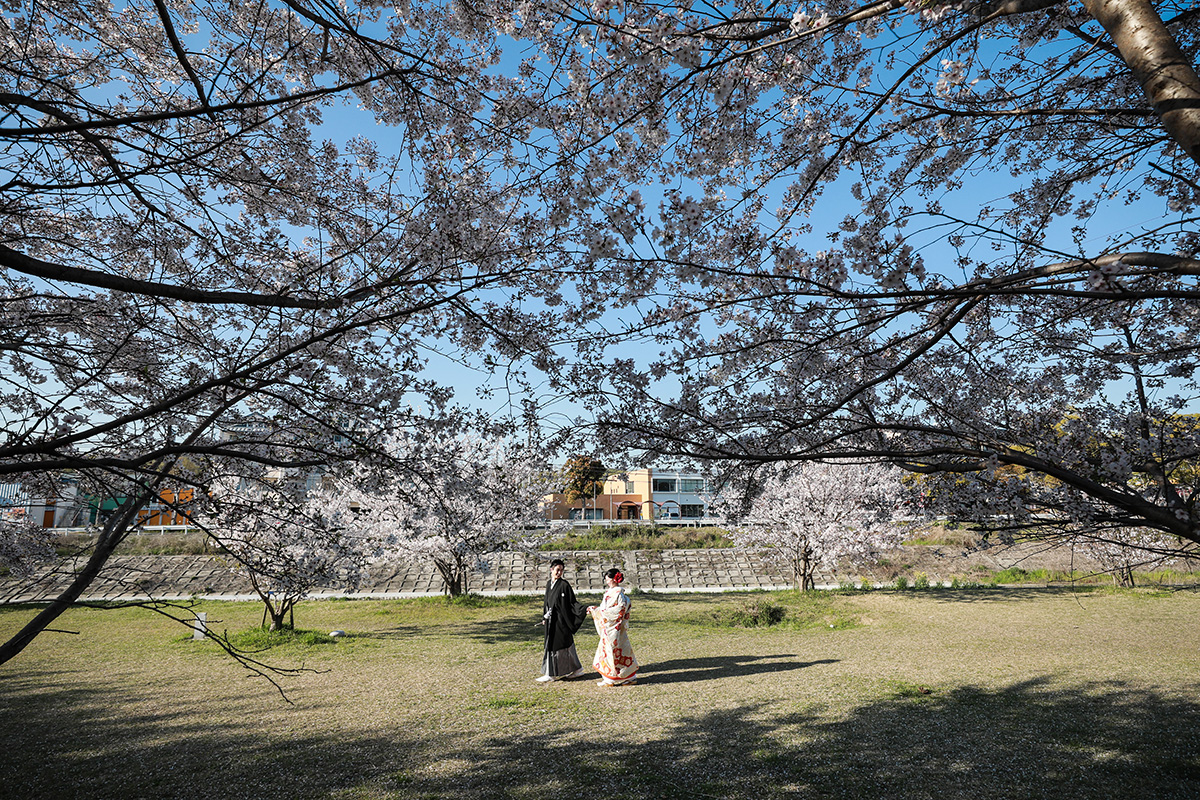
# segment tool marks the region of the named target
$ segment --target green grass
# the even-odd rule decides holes
[[[307,648],[337,644],[337,639],[325,632],[297,629],[268,630],[261,627],[257,627],[238,632],[228,637],[230,645],[243,650],[260,652],[276,648]]]
[[[278,679],[290,702],[208,642],[191,642],[182,626],[144,609],[76,607],[54,624],[65,633],[46,633],[0,671],[0,767],[0,795],[27,798],[264,798],[392,800],[619,796],[631,800],[666,798],[863,798],[1192,797],[1200,775],[1200,680],[1194,666],[1200,591],[1115,590],[1108,587],[984,588],[964,590],[642,594],[634,598],[630,636],[642,667],[638,686],[601,690],[591,679],[535,684],[541,655],[540,598],[309,602],[297,607],[296,622],[308,631],[346,630],[346,638],[307,641],[304,632],[258,656],[261,660],[304,670]],[[210,628],[237,636],[258,629],[262,610],[256,603],[204,603]],[[727,627],[705,621],[753,604],[783,608],[783,620],[765,627]],[[0,607],[0,637],[6,637],[38,611],[35,607]],[[578,652],[587,664],[597,639],[587,624],[577,637]]]
[[[732,628],[776,628],[790,630],[844,630],[861,625],[861,620],[852,600],[845,596],[848,592],[840,590],[803,592],[794,591],[741,593],[729,597],[726,601],[714,604],[691,618],[692,622],[701,626]]]
[[[1141,586],[1153,585],[1166,586],[1192,584],[1200,583],[1200,572],[1172,569],[1135,571],[1135,582]]]
[[[452,597],[448,595],[420,597],[397,601],[401,607],[414,605],[448,609],[475,608],[492,608],[528,604],[529,600],[528,596],[514,595],[500,595],[496,596],[468,593]],[[343,601],[354,602],[347,599]]]
[[[897,699],[911,699],[920,701],[931,697],[935,694],[936,690],[928,686],[901,680],[891,680],[886,683],[888,683],[890,696]]]
[[[1047,583],[1056,582],[1065,583],[1070,582],[1097,583],[1103,580],[1111,582],[1110,577],[1077,571],[1054,570],[1041,568],[1035,569],[1026,569],[1018,567],[1011,567],[1003,570],[992,572],[987,579],[989,583],[1000,584]]]
[[[1086,586],[1109,586],[1114,584],[1111,575],[1078,570],[1028,569],[1017,567],[1011,567],[1003,570],[986,572],[981,579],[993,585],[1006,584],[1072,584]],[[1197,573],[1175,570],[1160,570],[1135,573],[1135,585],[1146,587],[1196,584],[1199,577]]]
[[[572,531],[543,545],[540,549],[544,551],[608,550],[658,550],[724,548],[734,546],[725,530],[717,528],[699,528],[644,525],[629,525],[625,526],[601,527],[597,526],[579,531]]]
[[[783,606],[764,597],[754,598],[716,610],[698,619],[701,623],[713,624],[717,626],[747,628],[768,627],[780,624],[787,615],[787,609]]]

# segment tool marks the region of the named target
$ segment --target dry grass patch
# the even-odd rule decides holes
[[[631,637],[644,669],[638,686],[601,690],[589,679],[537,685],[541,641],[538,598],[499,602],[371,601],[305,603],[296,624],[313,631],[346,630],[334,645],[292,643],[267,654],[310,670],[284,682],[291,705],[263,680],[251,678],[209,643],[190,642],[187,632],[146,611],[74,609],[58,625],[80,635],[46,635],[0,671],[0,712],[9,723],[0,728],[0,786],[12,797],[192,798],[533,798],[556,792],[574,796],[782,798],[803,797],[1191,797],[1200,774],[1200,706],[1195,666],[1200,594],[977,589],[969,592],[840,594],[820,600],[858,622],[851,627],[720,628],[698,620],[762,598],[798,613],[805,599],[791,594],[637,595]],[[262,613],[252,604],[204,605],[213,628],[239,631],[256,626]],[[13,631],[33,610],[0,608],[0,636]],[[586,661],[596,639],[585,630],[578,645]]]
[[[211,554],[221,551],[208,536],[198,531],[183,532],[173,531],[135,533],[126,538],[118,547],[116,551],[117,555],[204,555]],[[90,551],[94,545],[96,537],[92,534],[84,533],[59,533],[56,537],[56,547],[61,555],[70,555]]]

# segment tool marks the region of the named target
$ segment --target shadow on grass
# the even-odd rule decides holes
[[[1117,589],[1107,586],[1062,584],[1047,586],[987,586],[958,589],[945,588],[916,591],[907,591],[902,594],[954,603],[1026,601],[1042,597],[1074,597],[1084,598],[1116,592],[1140,593],[1144,596],[1160,595],[1166,597],[1176,593],[1200,594],[1200,587],[1167,587],[1151,586],[1132,589]]]
[[[255,723],[251,704],[231,699],[204,701],[227,709],[173,706],[168,688],[117,691],[63,686],[73,675],[64,671],[8,674],[0,679],[0,795],[27,798],[456,798],[622,797],[627,798],[969,798],[1194,798],[1200,775],[1200,707],[1194,699],[1106,682],[1068,690],[1047,681],[1028,681],[997,689],[966,686],[912,698],[899,691],[840,713],[753,703],[678,716],[663,727],[615,727],[605,711],[614,700],[627,709],[667,697],[648,685],[597,694],[594,719],[576,728],[524,708],[463,721],[459,729],[422,730],[415,722],[369,734],[331,729],[310,720],[291,729],[267,730]],[[765,659],[683,659],[658,665],[678,672],[771,668]],[[130,704],[156,692],[165,694],[153,713],[132,713]]]
[[[405,737],[344,737],[332,734],[264,730],[253,722],[256,705],[238,698],[232,688],[228,698],[187,706],[172,699],[170,685],[136,690],[96,690],[95,677],[67,670],[7,674],[0,680],[0,786],[0,797],[50,799],[197,798],[323,798],[361,782],[366,775],[381,781],[381,764],[401,764],[415,756],[417,745]],[[154,708],[154,713],[133,713],[134,709]],[[61,685],[79,679],[73,687]]]
[[[487,644],[507,644],[525,642],[540,643],[544,637],[544,630],[540,624],[542,605],[538,602],[509,615],[482,620],[444,623],[440,629],[441,633],[451,632]],[[637,601],[635,600],[631,633],[636,642],[637,632],[650,630],[660,625],[678,625],[674,620],[662,620],[638,616]],[[585,618],[576,636],[576,642],[591,640],[589,647],[594,647],[596,638],[594,624],[591,618]],[[582,596],[578,600],[586,606],[599,604],[599,599]]]
[[[887,590],[902,596],[909,596],[959,604],[966,603],[999,602],[1025,602],[1041,597],[1068,596],[1072,595],[1085,596],[1095,592],[1095,587],[1049,586],[985,586],[969,588],[943,588],[924,590],[907,590],[903,591]]]
[[[364,631],[352,631],[347,634],[347,638],[370,640],[407,640],[425,633],[427,629],[419,625],[414,624],[410,625],[396,625],[388,628]]]
[[[482,789],[478,797],[617,796],[632,798],[870,798],[891,796],[925,798],[1194,798],[1200,767],[1195,727],[1200,721],[1200,707],[1193,701],[1107,683],[1067,693],[1036,680],[1000,689],[965,687],[940,695],[885,698],[852,710],[845,718],[832,720],[814,713],[774,714],[758,703],[682,717],[661,730],[617,731],[600,726],[584,735],[566,730],[491,738],[472,749],[472,765],[453,777],[454,786]],[[646,688],[621,689],[621,704],[634,706]],[[418,781],[411,789],[441,796],[435,783]],[[489,784],[503,791],[488,793]]]
[[[463,636],[485,644],[504,644],[528,642],[540,645],[545,636],[544,627],[539,624],[540,615],[530,612],[493,619],[443,625],[441,629],[443,633],[452,633],[457,636]]]
[[[794,656],[786,655],[770,656],[730,656],[678,659],[652,663],[641,668],[638,675],[640,683],[668,684],[711,680],[721,678],[742,677],[751,675],[792,671],[819,665],[839,663],[837,659],[830,659],[806,662],[794,661]]]

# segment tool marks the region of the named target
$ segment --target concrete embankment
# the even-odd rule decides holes
[[[603,571],[615,566],[625,572],[627,588],[663,592],[707,592],[788,588],[790,578],[752,554],[730,549],[697,550],[581,551],[566,552],[498,553],[490,557],[490,569],[471,575],[468,590],[484,594],[535,594],[543,591],[550,559],[560,557],[568,564],[566,575],[579,592],[601,592]],[[887,554],[879,566],[817,573],[817,585],[828,587],[850,582],[890,583],[896,575],[924,575],[932,582],[945,582],[955,577],[980,579],[1006,568],[1099,571],[1098,565],[1066,549],[1030,544],[970,551],[948,546],[905,546]],[[84,600],[130,601],[151,598],[253,599],[253,591],[247,578],[234,572],[218,555],[146,555],[113,557],[105,571],[82,596]],[[442,581],[431,564],[395,563],[374,567],[367,582],[352,595],[378,598],[441,595]],[[0,602],[45,602],[57,596],[72,580],[70,563],[26,582],[12,577],[0,578]],[[315,597],[346,596],[344,589],[330,588],[313,591]]]

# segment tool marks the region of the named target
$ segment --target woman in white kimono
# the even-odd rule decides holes
[[[592,664],[602,677],[596,684],[600,686],[628,685],[636,682],[638,667],[628,636],[628,624],[631,601],[620,586],[624,576],[618,569],[610,569],[604,576],[606,590],[600,605],[589,607],[588,612],[593,618],[600,641]]]

